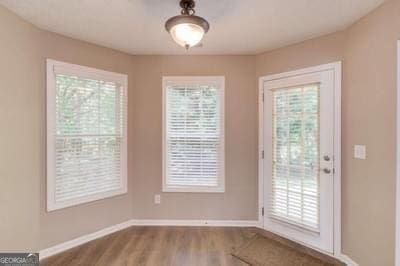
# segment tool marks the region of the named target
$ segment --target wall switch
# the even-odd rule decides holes
[[[366,146],[362,145],[355,145],[354,148],[354,158],[359,159],[365,160],[366,158]]]
[[[158,194],[157,193],[154,197],[154,203],[156,204],[160,204],[161,202],[161,196]]]

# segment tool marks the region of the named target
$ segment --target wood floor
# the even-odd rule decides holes
[[[231,255],[232,247],[238,247],[255,234],[257,229],[247,228],[179,227],[132,227],[96,240],[41,261],[41,265],[48,266],[52,266],[83,265],[87,266],[92,265],[122,266],[127,265],[138,266],[142,265],[151,266],[175,265],[180,266],[191,266],[202,265],[206,266],[221,265],[243,266],[247,265]]]
[[[106,266],[176,266],[244,266],[248,265],[231,255],[232,248],[241,246],[258,233],[297,250],[335,265],[343,265],[342,263],[326,255],[263,230],[254,228],[212,227],[132,227],[90,242],[41,261],[40,265],[47,266],[74,266],[78,265],[87,266],[93,265]]]

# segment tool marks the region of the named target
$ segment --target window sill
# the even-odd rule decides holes
[[[225,188],[223,187],[163,187],[162,192],[169,193],[225,193]]]
[[[60,202],[48,201],[47,204],[47,212],[50,212],[70,207],[73,207],[105,199],[111,198],[113,197],[122,195],[127,194],[127,187],[125,186],[121,188],[121,189],[108,191],[87,196],[73,199]]]

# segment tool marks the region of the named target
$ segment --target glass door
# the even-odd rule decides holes
[[[265,211],[264,224],[265,228],[279,234],[315,247],[326,252],[333,253],[333,151],[334,95],[334,71],[323,71],[315,73],[264,82],[264,146],[265,150],[264,171],[264,201]]]

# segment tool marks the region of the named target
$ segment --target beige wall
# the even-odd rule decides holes
[[[342,116],[342,243],[343,253],[349,256],[363,266],[387,266],[394,265],[395,238],[395,180],[396,72],[396,45],[400,35],[400,0],[390,0],[345,31],[333,34],[276,50],[257,56],[257,77],[336,61],[343,61]],[[367,160],[354,160],[353,155],[353,147],[356,143],[367,145]]]
[[[177,56],[132,56],[51,33],[39,30],[0,7],[0,26],[7,34],[6,42],[1,42],[0,50],[4,55],[0,63],[2,77],[1,100],[1,117],[3,124],[11,125],[1,138],[2,149],[1,158],[1,181],[9,189],[0,195],[2,207],[8,211],[1,220],[0,249],[42,249],[134,218],[185,219],[212,219],[253,220],[257,218],[257,146],[256,103],[255,58],[250,56],[193,57]],[[50,58],[67,62],[128,74],[129,78],[128,143],[128,179],[129,190],[128,194],[47,213],[46,209],[45,146],[45,58]],[[161,193],[161,75],[225,75],[226,82],[226,194],[162,193],[162,205],[153,205],[154,193]],[[19,190],[23,192],[22,196],[14,192]],[[23,239],[14,237],[24,235]],[[21,168],[21,158],[24,163]],[[19,76],[21,72],[26,76]]]
[[[343,111],[343,147],[342,151],[343,183],[343,248],[345,252],[362,265],[373,265],[387,266],[394,265],[395,235],[395,167],[396,87],[396,49],[397,41],[400,37],[400,0],[391,0],[357,23],[347,31],[348,38],[345,51],[344,86],[342,106]],[[352,159],[353,151],[351,147],[355,144],[367,144],[367,160],[363,161]]]
[[[130,116],[130,129],[133,133],[132,143],[134,147],[131,160],[133,177],[130,188],[133,195],[133,216],[137,219],[202,219],[257,220],[257,99],[254,57],[250,56],[134,56],[135,88]],[[226,77],[225,92],[225,111],[226,189],[225,193],[161,193],[162,185],[162,91],[161,80],[163,75],[222,75]],[[162,204],[154,205],[154,197],[156,193],[161,195]]]
[[[132,203],[131,190],[128,194],[77,206],[51,212],[46,212],[46,178],[44,172],[41,176],[41,189],[40,198],[41,202],[40,223],[40,247],[45,248],[104,228],[113,225],[129,220],[132,216]],[[41,32],[41,58],[37,65],[41,72],[40,98],[34,103],[41,107],[45,105],[45,59],[48,58],[101,69],[126,74],[128,75],[128,102],[134,102],[134,82],[132,72],[132,56],[108,49],[78,41],[55,34],[47,32]],[[45,137],[43,133],[41,136],[42,145],[40,147],[42,169],[45,169]],[[131,141],[133,134],[130,130],[128,138],[129,159],[134,148]],[[38,115],[45,119],[45,111],[43,107]],[[45,123],[43,119],[40,124],[40,128],[45,128]],[[129,104],[129,113],[135,105]],[[129,176],[131,172],[131,168],[129,168]],[[129,178],[128,183],[133,181]]]
[[[400,0],[391,0],[346,30],[256,56],[131,56],[118,52],[39,30],[0,7],[0,30],[2,37],[0,44],[0,122],[4,128],[0,132],[0,173],[2,192],[0,198],[0,215],[0,249],[26,250],[44,248],[132,218],[141,219],[221,219],[238,220],[257,219],[257,78],[264,75],[342,60],[344,64],[342,108],[342,149],[343,179],[342,196],[343,229],[342,243],[344,252],[362,265],[394,265],[395,156],[396,41],[400,36]],[[45,212],[45,123],[45,61],[46,57],[128,74],[129,78],[129,194],[48,213]],[[226,79],[226,194],[161,193],[161,100],[161,79],[162,75],[224,75]],[[367,160],[361,161],[352,159],[353,144],[367,144]],[[162,205],[153,205],[154,194],[162,194]]]
[[[39,236],[39,180],[42,173],[40,153],[41,147],[40,139],[42,134],[41,119],[41,107],[38,103],[41,99],[41,91],[40,87],[42,76],[38,63],[40,59],[40,31],[13,15],[4,9],[0,7],[0,32],[1,36],[0,47],[0,174],[0,250],[23,250],[38,249],[37,240]]]
[[[307,67],[339,61],[343,61],[346,36],[346,32],[339,32],[293,45],[262,54],[256,57],[256,63],[257,77],[289,71]]]
[[[127,74],[129,75],[129,83],[133,85],[132,76],[132,57],[128,55],[42,31],[25,22],[4,8],[0,7],[0,30],[2,37],[0,44],[0,78],[1,82],[0,93],[0,122],[3,126],[0,131],[0,179],[1,183],[0,204],[0,250],[36,250],[66,241],[85,234],[128,220],[132,217],[132,200],[130,194],[125,195],[48,213],[45,210],[46,206],[45,179],[45,59],[50,58]]]
[[[59,36],[54,34],[46,33],[46,57],[123,73],[129,74],[129,93],[128,128],[129,156],[128,160],[129,190],[128,195],[94,202],[49,213],[45,212],[45,198],[42,196],[41,228],[41,248],[47,247],[133,218],[138,219],[210,219],[255,220],[257,205],[257,177],[256,106],[248,108],[256,99],[254,72],[254,57],[182,57],[176,56],[166,57],[158,56],[128,57],[123,54]],[[162,75],[226,75],[226,81],[226,194],[175,193],[161,193],[162,168],[161,121],[162,92],[161,81]],[[162,205],[154,205],[154,194],[162,194]],[[45,179],[43,175],[41,195],[45,195]]]

